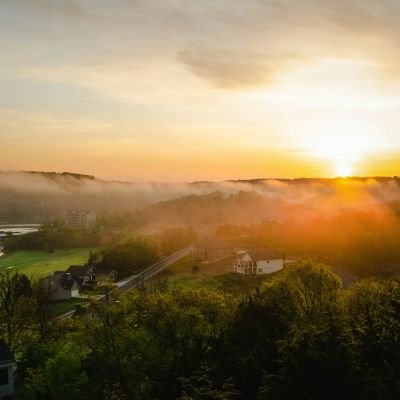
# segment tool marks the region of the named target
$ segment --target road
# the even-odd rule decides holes
[[[148,268],[137,275],[132,276],[122,281],[117,282],[117,287],[121,292],[125,292],[135,288],[147,280],[156,275],[177,261],[181,259],[190,254],[191,247],[188,247],[177,252],[154,264]],[[71,318],[75,312],[75,309],[69,312],[59,316],[56,318]],[[100,295],[96,298],[100,300],[106,299],[107,295]],[[82,306],[85,307],[89,305],[89,303]]]
[[[190,247],[188,247],[179,251],[151,266],[139,274],[131,277],[124,281],[119,282],[118,286],[120,291],[124,292],[134,288],[145,282],[145,281],[159,273],[177,261],[190,254]]]
[[[354,285],[354,284],[358,282],[358,279],[353,275],[348,272],[347,272],[335,267],[331,267],[332,272],[336,274],[341,280],[344,288],[347,289]]]

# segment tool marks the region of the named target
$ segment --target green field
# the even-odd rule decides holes
[[[81,248],[77,249],[56,250],[52,253],[44,251],[18,251],[6,256],[0,258],[0,271],[11,267],[13,271],[17,271],[25,274],[29,277],[35,280],[53,273],[53,272],[66,270],[71,265],[80,265],[86,263],[89,256],[90,250],[95,251],[98,249]]]
[[[73,299],[57,301],[53,303],[53,306],[51,312],[52,317],[60,316],[76,309],[77,305],[81,305],[82,306],[86,304],[87,304],[87,300],[83,299],[79,299],[71,298]]]
[[[233,264],[236,256],[231,257],[214,263],[205,264],[193,259],[190,255],[169,266],[164,273],[163,276],[168,278],[168,288],[181,287],[208,287],[225,291],[237,293],[246,293],[258,287],[262,282],[271,278],[274,274],[263,276],[244,276],[233,273]]]

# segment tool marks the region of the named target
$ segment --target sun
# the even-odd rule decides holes
[[[335,168],[335,172],[337,177],[347,177],[351,176],[353,172],[353,168],[351,165],[347,164],[337,164]]]

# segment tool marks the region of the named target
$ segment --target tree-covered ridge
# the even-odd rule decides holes
[[[151,290],[145,288],[122,295],[113,292],[105,301],[94,301],[84,316],[73,320],[46,320],[46,301],[28,285],[24,277],[6,276],[0,292],[0,302],[9,306],[1,308],[2,336],[17,353],[19,362],[17,379],[20,399],[182,399],[348,399],[397,399],[400,393],[400,285],[397,281],[363,280],[348,290],[343,290],[338,280],[324,265],[302,262],[285,270],[250,295],[243,297],[207,289]]]
[[[156,207],[145,210],[141,213],[144,223],[160,222],[150,213],[154,213],[165,223],[174,225],[177,221],[184,224],[227,223],[258,223],[257,219],[270,218],[281,220],[301,213],[304,218],[316,212],[329,208],[339,211],[347,207],[361,208],[367,205],[372,198],[374,204],[400,200],[399,177],[384,178],[314,179],[260,179],[214,182],[171,183],[153,182],[123,182],[102,180],[90,175],[66,172],[62,173],[29,171],[0,172],[0,223],[36,223],[53,221],[64,216],[65,211],[69,209],[88,209],[100,214],[104,213],[129,212],[133,217],[136,211],[161,202]],[[174,207],[179,211],[180,204],[184,207],[181,214],[174,211]],[[357,195],[350,199],[346,191]],[[187,213],[191,207],[197,215]],[[165,203],[170,200],[178,202]],[[203,203],[205,208],[198,207]]]

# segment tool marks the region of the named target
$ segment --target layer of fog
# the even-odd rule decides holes
[[[104,181],[91,176],[67,173],[63,174],[49,173],[15,172],[0,172],[0,191],[13,192],[23,194],[68,194],[72,193],[103,194],[113,192],[123,194],[135,194],[142,197],[146,202],[150,203],[192,195],[199,195],[219,191],[228,195],[242,191],[249,192],[254,192],[273,198],[282,198],[289,202],[298,203],[309,201],[334,198],[341,199],[348,204],[356,201],[381,202],[393,201],[400,198],[400,181],[397,177],[391,178],[358,178],[336,179],[297,179],[293,180],[261,179],[242,181],[174,183],[151,182],[144,183]]]
[[[0,193],[26,196],[61,197],[66,196],[75,198],[79,201],[80,197],[92,198],[101,197],[112,199],[119,203],[124,203],[124,208],[139,208],[149,204],[190,195],[201,195],[219,191],[228,196],[239,192],[254,192],[272,199],[280,199],[289,203],[300,204],[304,203],[318,207],[364,207],[400,199],[400,181],[396,178],[371,178],[333,179],[276,180],[262,179],[247,181],[203,182],[185,183],[139,183],[104,181],[86,175],[42,173],[15,172],[1,172],[0,177]],[[121,205],[115,204],[116,209]]]

